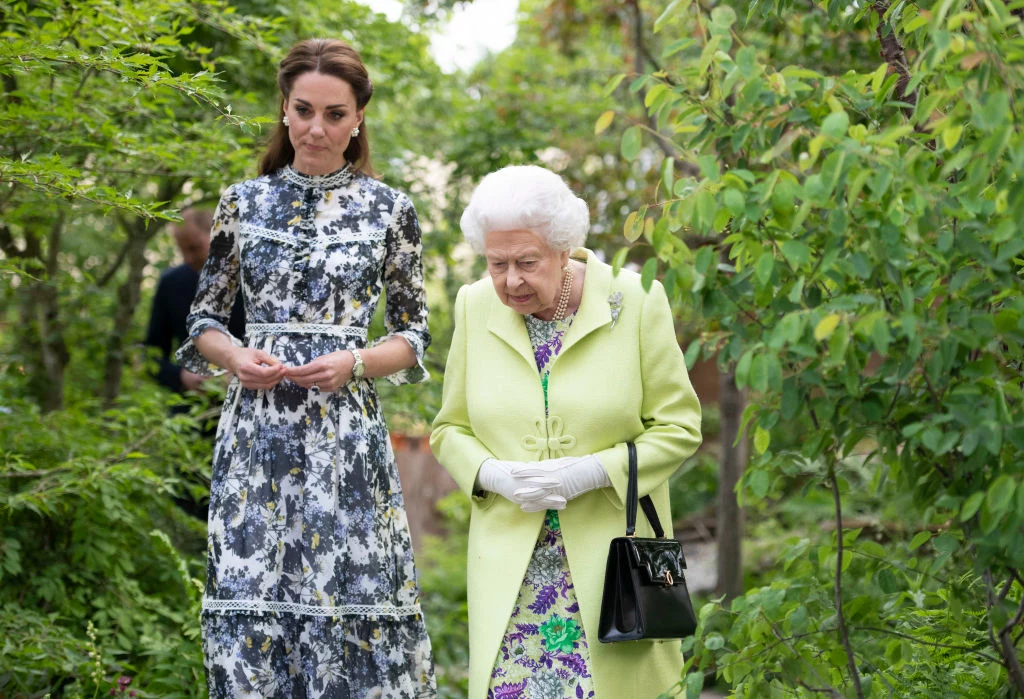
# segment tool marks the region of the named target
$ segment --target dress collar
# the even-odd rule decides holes
[[[354,175],[350,163],[346,163],[342,168],[332,173],[321,176],[311,176],[300,173],[290,165],[285,166],[282,171],[283,177],[290,182],[302,187],[325,190],[338,188],[346,185],[352,180]]]

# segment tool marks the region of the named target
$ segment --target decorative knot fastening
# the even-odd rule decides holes
[[[550,416],[546,419],[537,417],[534,422],[537,435],[528,434],[522,437],[521,446],[526,450],[538,452],[538,459],[545,458],[545,451],[549,452],[551,458],[558,458],[564,456],[566,450],[570,450],[576,446],[577,441],[574,435],[568,434],[562,434],[565,425],[559,416]]]

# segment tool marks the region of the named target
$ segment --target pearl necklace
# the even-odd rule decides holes
[[[553,320],[562,320],[565,318],[572,289],[574,278],[574,272],[570,260],[563,269],[565,273],[561,293],[553,316]]]

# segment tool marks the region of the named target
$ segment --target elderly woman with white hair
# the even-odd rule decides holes
[[[583,246],[589,224],[588,208],[555,173],[536,166],[510,166],[482,179],[460,223],[468,243],[486,258],[489,278],[461,288],[455,304],[455,329],[445,374],[442,407],[434,422],[430,443],[435,455],[472,499],[468,560],[470,649],[470,698],[653,699],[679,680],[682,662],[678,641],[641,641],[603,645],[597,641],[604,571],[610,539],[623,534],[628,473],[627,441],[636,443],[640,495],[651,495],[662,522],[670,522],[668,478],[700,444],[700,409],[676,338],[666,293],[658,282],[646,293],[637,274],[624,270],[617,274]],[[640,521],[637,536],[652,536],[647,521]]]

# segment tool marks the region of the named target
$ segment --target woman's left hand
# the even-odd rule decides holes
[[[288,368],[285,376],[297,384],[308,389],[314,387],[323,392],[334,392],[347,383],[352,377],[352,370],[355,362],[351,352],[347,350],[342,350],[323,355],[306,364]]]
[[[528,478],[535,486],[546,490],[549,494],[563,498],[568,501],[594,489],[607,487],[611,485],[606,469],[594,454],[580,457],[564,457],[523,464],[516,472],[516,476]]]

